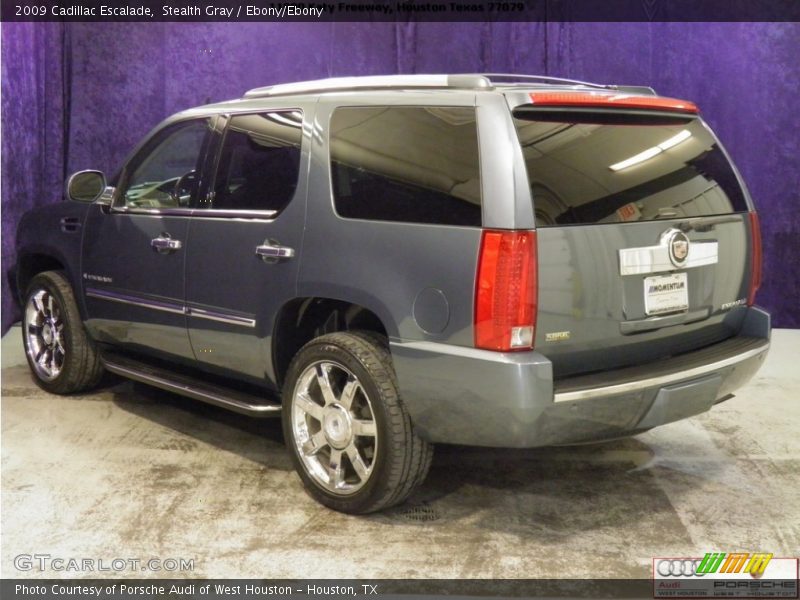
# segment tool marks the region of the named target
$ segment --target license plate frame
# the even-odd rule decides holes
[[[688,295],[688,274],[684,272],[672,273],[652,276],[644,278],[643,289],[645,312],[648,316],[688,311],[689,306]]]

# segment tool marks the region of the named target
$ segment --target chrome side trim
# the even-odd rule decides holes
[[[119,206],[121,207],[112,207],[111,211],[112,213],[136,215],[149,216],[192,216],[194,209],[188,208],[142,208]]]
[[[664,375],[608,386],[591,388],[569,392],[558,393],[554,394],[554,402],[561,402],[586,400],[640,391],[647,388],[660,387],[673,383],[687,380],[711,373],[720,369],[732,366],[763,354],[769,350],[770,344],[768,342],[762,346],[722,360],[681,371]]]
[[[282,406],[277,404],[269,405],[253,404],[225,396],[221,394],[191,386],[186,383],[173,381],[158,375],[118,364],[104,358],[102,362],[104,367],[110,372],[169,391],[224,408],[242,414],[258,417],[272,416],[280,413]]]
[[[222,209],[207,209],[199,208],[194,210],[192,216],[204,218],[226,218],[253,219],[274,220],[279,211],[271,210],[244,210]]]
[[[718,263],[718,241],[692,241],[689,246],[688,255],[683,265],[679,267],[674,265],[670,259],[668,245],[658,245],[647,247],[619,249],[620,272],[621,276],[662,272],[693,268]]]
[[[189,307],[188,306],[187,311],[188,316],[200,318],[229,324],[238,325],[250,328],[255,328],[256,324],[256,320],[252,318],[242,317],[225,313],[221,313],[204,309]]]
[[[86,297],[111,301],[174,314],[179,314],[251,328],[256,328],[256,319],[203,309],[184,306],[180,304],[147,299],[94,288],[86,288]]]
[[[181,216],[203,218],[221,218],[255,220],[274,220],[279,211],[271,210],[242,210],[199,208],[146,208],[124,207],[112,207],[112,213],[145,216]]]
[[[185,307],[180,304],[146,299],[94,288],[86,288],[86,296],[92,298],[99,299],[131,305],[176,314],[185,314]]]

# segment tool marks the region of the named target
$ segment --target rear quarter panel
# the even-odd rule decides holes
[[[465,346],[472,346],[474,279],[481,234],[480,227],[462,227],[345,219],[336,214],[332,197],[328,134],[331,115],[337,106],[401,105],[406,106],[475,106],[475,94],[457,93],[448,94],[419,92],[402,94],[392,93],[359,94],[357,100],[346,94],[331,94],[320,98],[313,128],[324,135],[315,135],[312,146],[307,221],[298,286],[298,296],[321,296],[356,303],[374,312],[382,321],[390,338],[397,340],[435,341]]]

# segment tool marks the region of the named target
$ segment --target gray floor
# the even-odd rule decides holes
[[[800,442],[800,331],[777,330],[766,366],[736,398],[701,416],[622,441],[591,446],[514,451],[450,447],[439,448],[428,481],[406,506],[381,515],[357,518],[331,512],[315,504],[303,492],[284,449],[278,421],[256,422],[128,381],[81,397],[48,396],[32,383],[21,350],[16,327],[2,340],[2,577],[49,575],[14,568],[15,555],[42,553],[64,558],[194,558],[194,571],[182,575],[218,577],[454,577],[650,577],[651,557],[700,556],[707,551],[767,551],[783,557],[800,555]]]

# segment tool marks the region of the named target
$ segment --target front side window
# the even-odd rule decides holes
[[[479,155],[476,118],[474,107],[386,107],[345,107],[335,110],[330,124],[330,158],[335,209],[340,216],[347,218],[448,225],[482,226]]]
[[[198,191],[200,166],[205,154],[205,149],[211,126],[211,119],[199,119],[179,123],[159,132],[156,136],[135,159],[128,171],[122,195],[122,200],[126,208],[165,208],[188,207],[193,202]]]
[[[300,111],[288,110],[233,116],[226,131],[215,182],[212,208],[226,210],[263,211],[281,211],[287,206],[294,196],[298,183],[301,152],[302,124],[303,115]]]

